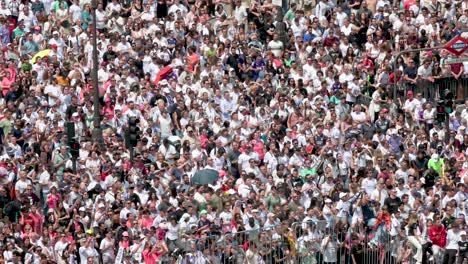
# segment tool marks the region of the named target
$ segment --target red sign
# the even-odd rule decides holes
[[[457,56],[459,56],[465,52],[468,48],[468,40],[460,36],[458,36],[454,38],[446,44],[445,49],[449,51]]]

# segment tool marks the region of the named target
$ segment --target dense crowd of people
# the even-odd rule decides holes
[[[466,98],[468,63],[449,61],[457,58],[447,50],[437,48],[465,32],[468,21],[468,0],[314,0],[292,1],[264,0],[146,0],[142,1],[36,0],[0,0],[1,77],[0,114],[0,231],[0,263],[12,264],[67,263],[191,263],[255,264],[270,263],[428,263],[459,264],[467,262],[466,204],[468,124],[468,101],[462,101],[441,123],[435,104],[450,90],[459,101]],[[133,149],[125,139],[129,118],[137,118],[141,136]],[[96,31],[98,63],[93,64],[93,35]],[[80,147],[76,161],[69,142],[77,142]],[[401,51],[431,47],[435,49],[398,55]],[[91,132],[96,128],[101,128],[103,143]],[[98,87],[93,86],[93,69],[97,70]],[[99,108],[94,99],[95,89],[99,92]]]

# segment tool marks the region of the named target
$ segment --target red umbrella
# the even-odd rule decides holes
[[[404,3],[404,8],[405,10],[409,10],[410,7],[416,4],[416,1],[414,0],[405,0]]]
[[[158,73],[154,81],[155,84],[157,85],[159,82],[160,81],[165,78],[170,74],[172,73],[173,69],[171,66],[167,66],[158,72]]]

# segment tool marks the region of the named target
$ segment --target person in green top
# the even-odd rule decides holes
[[[271,213],[274,209],[276,205],[280,204],[281,200],[277,192],[277,190],[275,186],[272,186],[269,194],[266,199],[266,204],[268,208],[268,209]]]
[[[12,39],[16,39],[15,38],[23,36],[25,32],[24,30],[24,26],[25,27],[23,22],[19,22],[17,27],[13,30],[12,35]]]
[[[428,168],[431,169],[432,169],[437,172],[438,175],[442,177],[444,175],[441,175],[442,171],[443,171],[445,166],[444,161],[443,159],[439,158],[439,155],[437,154],[433,154],[431,157],[431,158],[428,163]]]
[[[12,122],[10,118],[11,118],[11,113],[10,111],[6,109],[4,113],[3,117],[0,117],[0,128],[3,129],[3,135],[4,137],[10,133],[12,128]]]
[[[312,176],[316,174],[316,169],[311,167],[309,168],[305,167],[301,169],[299,174],[302,178],[306,178],[305,177],[310,175]]]
[[[284,22],[288,21],[290,22],[294,20],[296,16],[295,12],[297,7],[296,3],[292,3],[290,8],[286,13],[283,19]]]
[[[67,147],[65,146],[61,146],[60,148],[60,152],[56,153],[53,161],[53,165],[56,170],[57,174],[58,180],[61,181],[63,180],[63,176],[66,162],[70,159],[69,155],[67,152]]]
[[[65,7],[63,8],[68,10],[68,5],[67,1],[57,0],[55,0],[52,4],[52,9],[56,12],[60,7],[60,3],[63,2],[64,6]]]

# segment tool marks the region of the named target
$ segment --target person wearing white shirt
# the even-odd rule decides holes
[[[456,257],[458,253],[459,248],[459,244],[458,244],[461,240],[461,235],[466,235],[465,231],[460,230],[460,229],[457,222],[452,225],[452,229],[448,230],[447,235],[447,244],[445,250],[444,259],[444,263],[455,263]]]
[[[340,28],[341,32],[347,37],[351,34],[353,27],[353,23],[352,25],[346,17],[343,22],[343,24]]]
[[[412,115],[415,111],[416,108],[417,110],[420,106],[420,102],[418,99],[414,98],[414,94],[411,90],[407,92],[408,99],[406,100],[405,101],[403,108],[404,111]]]
[[[316,70],[313,64],[313,57],[308,57],[307,59],[307,63],[302,66],[304,74],[305,77],[306,75],[306,79],[310,80],[315,78],[317,77],[316,72]]]
[[[100,2],[95,12],[96,14],[96,28],[100,30],[106,28],[107,18],[106,12],[103,8],[103,6]]]
[[[235,4],[236,5],[234,9],[233,15],[234,17],[237,21],[239,25],[243,25],[247,17],[247,14],[246,7],[242,5],[242,1],[238,0],[237,0]]]
[[[24,30],[26,31],[24,32],[29,32],[32,27],[36,24],[37,24],[37,20],[35,16],[29,9],[29,7],[24,7],[23,11],[20,14],[18,18],[18,21],[23,20],[23,22],[25,26]]]
[[[369,196],[370,195],[375,191],[377,184],[377,180],[373,177],[372,172],[373,171],[369,171],[366,178],[363,179],[361,183],[361,186]]]
[[[79,0],[74,0],[72,5],[69,8],[69,12],[71,15],[73,23],[82,18],[82,9],[80,6]]]
[[[384,188],[385,184],[383,181],[379,181],[376,189],[372,192],[371,196],[371,200],[378,202],[380,205],[381,207],[384,203],[384,202],[388,195],[386,190]]]
[[[415,24],[417,24],[424,25],[426,21],[426,20],[428,17],[428,9],[425,7],[424,6],[421,10],[421,13],[417,16],[415,20]]]
[[[343,10],[342,6],[340,4],[337,8],[336,19],[338,23],[338,26],[341,27],[343,26],[344,22],[344,21],[348,16]]]
[[[268,213],[266,222],[265,223],[263,227],[267,230],[275,228],[280,222],[278,218],[276,218],[275,214],[271,213]]]
[[[63,233],[58,236],[60,236],[59,240],[55,243],[54,250],[55,254],[60,257],[64,254],[63,253],[64,250],[68,245],[69,244],[64,233]]]
[[[232,214],[231,209],[229,205],[225,205],[224,208],[224,210],[219,214],[219,218],[222,220],[222,224],[225,225],[229,225],[232,219]]]
[[[53,38],[51,38],[48,42],[49,46],[56,45],[57,47],[56,51],[55,51],[58,58],[63,58],[64,52],[66,46],[64,40],[59,36],[59,32],[57,31],[53,31],[52,36],[53,34]]]
[[[344,223],[348,222],[348,218],[349,218],[352,201],[356,199],[357,197],[358,196],[350,198],[347,196],[350,194],[342,192],[339,195],[340,200],[338,202],[336,206],[336,210],[338,211],[336,215],[337,216],[337,220],[343,223]]]
[[[117,46],[115,51],[118,53],[130,52],[132,49],[131,45],[127,41],[125,37],[126,36],[121,36],[120,41]]]
[[[279,57],[282,53],[284,46],[283,41],[282,43],[279,39],[279,35],[275,33],[273,36],[273,38],[268,44],[268,49],[271,50],[271,51],[275,57]]]
[[[173,217],[171,217],[169,222],[166,226],[166,238],[168,242],[168,246],[170,250],[174,250],[178,243],[180,226],[179,225],[176,221],[176,219],[173,215]]]
[[[324,17],[325,17],[326,12],[330,9],[330,4],[329,6],[328,0],[319,0],[320,2],[316,5],[315,10],[315,16],[320,20]]]
[[[296,149],[294,154],[291,157],[288,162],[289,164],[287,165],[291,166],[302,167],[304,163],[305,160],[303,155],[302,153],[302,149]]]
[[[102,254],[103,262],[104,263],[112,263],[115,257],[114,248],[114,240],[112,237],[112,233],[111,231],[107,231],[106,234],[105,238],[101,241],[100,246],[99,248]]]
[[[107,13],[110,14],[114,12],[119,13],[122,7],[121,6],[118,0],[113,0],[110,4],[109,2],[106,8]]]
[[[278,162],[277,158],[275,154],[276,148],[275,144],[271,144],[270,146],[270,150],[265,154],[263,161],[265,165],[266,165],[269,172],[273,172],[278,164]]]
[[[59,99],[62,95],[61,89],[60,88],[57,84],[57,82],[55,78],[53,78],[51,84],[47,85],[44,90],[44,94],[48,95],[49,98],[48,103],[50,107],[54,106],[59,103]]]
[[[295,37],[302,37],[305,30],[304,26],[300,24],[299,19],[300,18],[295,18],[290,28],[291,28]]]
[[[249,164],[250,160],[253,160],[251,156],[250,157],[248,153],[251,151],[246,149],[239,155],[238,159],[238,163],[240,167],[241,170],[247,170],[247,168],[250,168]]]
[[[418,67],[417,71],[418,79],[426,80],[429,81],[433,81],[432,72],[431,60],[425,60],[423,64],[422,65]],[[428,89],[422,89],[425,90],[430,90]],[[427,98],[427,96],[424,97]]]
[[[98,259],[99,254],[94,246],[95,241],[94,237],[91,236],[86,238],[86,242],[79,248],[80,262],[82,264],[90,264],[89,259],[91,259],[92,263],[98,263]]]
[[[329,175],[324,183],[321,184],[321,190],[322,194],[327,195],[329,194],[332,189],[333,189],[335,185],[333,181],[333,176]]]
[[[238,188],[238,194],[243,198],[247,198],[253,190],[254,191],[255,191],[254,187],[252,184],[252,179],[248,178],[245,181],[245,183],[241,183]]]

